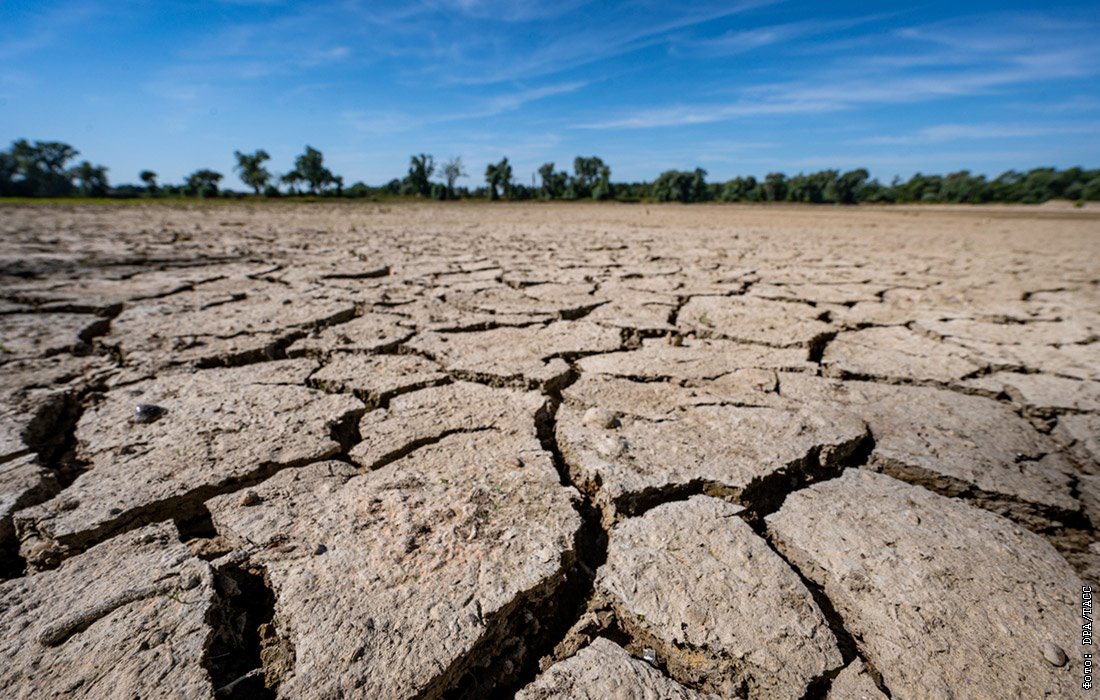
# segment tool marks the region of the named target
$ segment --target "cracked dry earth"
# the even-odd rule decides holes
[[[1081,693],[1080,587],[1100,578],[1100,215],[1060,208],[789,208],[637,206],[273,204],[261,205],[4,206],[0,214],[0,682],[6,697],[170,698],[1066,698]]]

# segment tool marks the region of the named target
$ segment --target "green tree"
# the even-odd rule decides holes
[[[876,203],[894,203],[896,200],[896,193],[892,186],[884,186],[876,179],[865,184],[861,189],[859,195],[861,201]]]
[[[785,174],[778,172],[766,174],[763,186],[763,193],[766,201],[785,201],[787,196],[787,180]]]
[[[814,185],[815,190],[820,193],[817,202],[834,203],[838,203],[838,199],[837,182],[839,178],[839,172],[831,169],[813,173],[810,177]]]
[[[345,190],[345,195],[352,198],[365,198],[371,194],[371,188],[361,181],[357,181]]]
[[[223,178],[222,174],[209,169],[200,169],[188,176],[184,189],[188,195],[195,196],[202,198],[217,197],[219,192],[218,184]]]
[[[1055,196],[1065,199],[1074,200],[1080,200],[1085,182],[1085,172],[1079,167],[1073,167],[1060,171],[1056,171],[1055,191],[1058,193]]]
[[[464,169],[461,157],[454,157],[447,161],[442,168],[443,174],[446,181],[446,199],[456,199],[455,184],[458,179],[469,177]]]
[[[279,178],[280,183],[287,187],[289,195],[297,195],[299,192],[299,186],[302,184],[303,180],[302,176],[295,170],[291,170]]]
[[[22,179],[22,188],[25,194],[32,196],[56,196],[69,194],[73,191],[72,176],[65,166],[80,154],[75,148],[60,142],[48,142],[36,141],[33,145],[23,138],[12,144],[10,153],[16,164],[16,171]]]
[[[303,154],[299,155],[296,159],[293,173],[297,175],[299,182],[303,182],[309,185],[310,193],[319,194],[330,185],[336,182],[334,175],[324,165],[322,152],[307,145]]]
[[[869,171],[861,168],[847,172],[834,179],[833,189],[835,193],[834,201],[841,204],[854,204],[862,199],[862,192],[869,177]]]
[[[271,158],[266,151],[260,149],[251,154],[247,154],[240,151],[233,152],[238,164],[234,168],[239,174],[241,182],[253,189],[255,194],[259,195],[266,187],[271,179],[271,173],[262,165]]]
[[[569,185],[568,197],[574,199],[588,198],[599,194],[599,198],[605,198],[610,197],[610,169],[598,156],[586,157],[577,156],[574,161],[574,176]]]
[[[545,199],[559,199],[565,196],[569,178],[568,174],[563,171],[555,171],[553,162],[543,163],[538,170],[538,174],[541,179],[542,184],[539,192],[539,196]]]
[[[85,160],[71,171],[71,175],[80,183],[78,190],[82,197],[102,197],[107,195],[109,187],[107,176],[107,168],[101,165],[94,165]]]
[[[682,171],[672,170],[663,172],[657,179],[653,186],[653,197],[659,201],[678,201],[684,203],[688,203],[704,201],[707,195],[707,187],[705,181],[706,171],[697,167],[694,171]]]
[[[498,197],[498,185],[500,178],[498,170],[498,165],[494,163],[486,165],[485,178],[488,188],[487,187],[490,200],[496,200]]]
[[[785,201],[810,203],[814,202],[813,184],[809,178],[805,174],[801,173],[787,179],[786,184],[786,194]]]
[[[734,202],[739,201],[750,201],[757,196],[758,192],[756,179],[751,176],[746,177],[737,177],[727,182],[723,188],[720,195],[720,199],[724,201]]]
[[[1085,181],[1082,187],[1081,199],[1092,201],[1100,200],[1100,175]]]
[[[508,194],[508,198],[515,201],[521,201],[531,199],[535,194],[535,189],[522,184],[523,183],[513,183]]]
[[[973,176],[967,169],[946,175],[943,179],[939,196],[941,201],[955,203],[979,203],[985,200],[988,193],[989,188],[983,176]]]
[[[156,194],[158,189],[157,182],[157,173],[150,170],[143,170],[139,175],[140,179],[145,183],[148,193],[151,196]]]
[[[421,196],[429,196],[431,192],[430,178],[435,171],[435,163],[431,155],[421,153],[410,157],[410,166],[404,182],[404,191],[409,194],[415,194]]]
[[[943,178],[937,175],[927,175],[917,172],[907,182],[897,185],[898,201],[907,202],[939,202]]]
[[[592,198],[598,200],[605,200],[610,199],[613,195],[612,186],[610,180],[611,172],[610,167],[601,162],[597,171],[597,176],[592,187]]]
[[[1028,172],[1020,184],[1021,201],[1025,203],[1041,203],[1060,195],[1058,188],[1058,178],[1053,168],[1035,168]]]
[[[836,184],[837,172],[833,169],[810,174],[799,174],[787,180],[787,188],[786,201],[809,203],[837,202]]]
[[[485,175],[489,193],[490,200],[496,200],[501,196],[510,197],[512,188],[513,171],[506,156],[499,163],[491,164],[487,166]]]
[[[0,196],[11,196],[16,194],[16,189],[15,176],[17,172],[17,164],[15,159],[8,151],[0,151]]]

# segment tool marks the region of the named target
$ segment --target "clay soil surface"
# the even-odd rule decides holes
[[[884,208],[523,204],[270,203],[0,205],[0,684],[6,697],[351,698],[1066,698],[1083,694],[1082,586],[1100,582],[1100,212],[1063,207]]]

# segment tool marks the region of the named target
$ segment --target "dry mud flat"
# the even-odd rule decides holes
[[[352,698],[1065,698],[1082,693],[1081,586],[1100,583],[1100,221],[1096,212],[1046,208],[892,209],[498,205],[295,205],[0,206],[0,683],[7,697]]]

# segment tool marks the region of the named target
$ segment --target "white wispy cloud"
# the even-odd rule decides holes
[[[344,110],[339,116],[341,122],[355,131],[367,135],[379,135],[396,134],[420,128],[425,124],[422,117],[401,111],[391,110],[386,111]]]
[[[142,88],[151,95],[167,100],[181,102],[193,102],[205,96],[209,90],[209,85],[201,83],[184,83],[173,81],[153,81],[142,84]]]
[[[349,58],[353,53],[351,47],[341,45],[326,48],[322,48],[311,51],[297,61],[297,65],[304,67],[316,67],[326,65],[343,61]]]
[[[192,81],[203,78],[224,82],[234,80],[253,80],[275,76],[290,76],[349,61],[357,54],[341,22],[332,22],[325,6],[318,6],[316,12],[288,10],[279,12],[271,19],[227,24],[208,31],[191,43],[174,50],[172,61],[162,69],[163,79]]]
[[[1032,50],[1037,42],[1045,42],[1058,37],[1088,37],[1100,29],[1100,24],[1080,17],[1066,18],[1042,12],[1016,12],[1005,11],[959,16],[949,19],[921,25],[899,28],[894,33],[898,38],[918,40],[926,43],[939,45],[966,54],[1008,54]]]
[[[677,51],[713,56],[732,56],[775,44],[786,43],[796,39],[826,34],[889,18],[893,14],[875,14],[836,20],[821,20],[813,19],[741,29],[732,30],[715,37],[677,41]]]
[[[0,86],[26,86],[33,85],[35,81],[30,74],[25,71],[12,69],[0,68]]]
[[[956,141],[989,140],[1024,138],[1034,138],[1074,134],[1089,134],[1100,135],[1100,123],[1086,124],[1022,124],[977,123],[973,124],[944,124],[925,127],[909,134],[868,136],[850,142],[856,144],[881,145],[909,145],[942,143]]]
[[[62,40],[66,34],[105,12],[99,3],[88,0],[71,0],[71,1],[41,9],[35,8],[30,14],[29,20],[21,26],[12,24],[5,29],[0,28],[0,59],[10,59],[50,48]]]
[[[445,82],[462,85],[476,85],[529,79],[572,70],[631,53],[653,46],[671,42],[679,31],[762,7],[778,4],[785,0],[741,0],[733,3],[703,4],[668,5],[664,17],[641,22],[633,22],[628,12],[622,13],[614,23],[595,22],[591,25],[583,25],[550,41],[532,45],[526,52],[516,53],[509,46],[510,60],[502,60],[499,54],[491,53],[488,60],[479,60],[477,51],[464,53],[461,70],[445,70]]]
[[[842,104],[836,101],[804,99],[768,99],[756,101],[749,100],[726,104],[715,104],[686,105],[646,110],[627,116],[578,124],[576,128],[601,130],[618,129],[638,129],[706,124],[745,117],[786,114],[822,113],[843,108]]]
[[[341,120],[356,131],[367,134],[380,134],[402,132],[420,128],[429,125],[492,117],[519,109],[528,103],[578,91],[589,84],[584,81],[571,81],[491,96],[477,101],[463,109],[453,109],[446,112],[443,105],[438,112],[412,114],[404,111],[388,110],[373,111],[359,110],[346,110],[341,115]]]
[[[904,43],[889,53],[866,56],[838,56],[808,71],[808,75],[797,80],[758,83],[734,89],[735,99],[718,99],[720,95],[702,96],[694,102],[631,110],[627,113],[578,124],[584,129],[629,129],[697,125],[765,115],[822,113],[880,105],[910,104],[1000,92],[1030,84],[1091,76],[1100,73],[1100,47],[1081,35],[1033,38],[1025,47],[1021,36],[990,36],[974,30],[969,37],[955,41],[942,40],[936,43],[947,48],[915,50]],[[900,38],[919,37],[922,44],[931,30],[910,28],[898,31]],[[767,34],[754,38],[758,43],[771,39]],[[986,31],[994,34],[1003,28],[999,24]]]
[[[589,83],[585,81],[573,81],[534,88],[521,90],[510,94],[504,94],[489,98],[484,110],[477,111],[458,116],[455,118],[464,118],[490,116],[518,109],[528,103],[555,96],[572,93],[586,87]]]
[[[425,0],[424,4],[429,7],[448,12],[459,13],[473,18],[518,23],[553,19],[577,10],[586,5],[592,4],[592,0],[562,0],[550,3],[539,0]]]
[[[673,45],[687,30],[786,0],[713,0],[684,4],[657,4],[644,0],[623,5],[583,0],[571,0],[553,4],[522,0],[425,0],[397,3],[356,0],[326,0],[302,9],[290,8],[264,20],[244,22],[221,27],[180,52],[176,69],[243,79],[280,75],[355,58],[361,67],[383,59],[398,63],[397,76],[404,76],[410,85],[432,84],[455,88],[534,81],[580,69],[657,45]],[[499,22],[526,23],[533,28],[520,40],[514,32],[491,30]],[[557,28],[553,33],[544,29],[552,20]]]
[[[1049,114],[1075,114],[1100,111],[1100,98],[1089,95],[1076,95],[1068,98],[1051,101],[1047,100],[1020,102],[1012,102],[1006,105],[1011,109],[1025,112]]]

